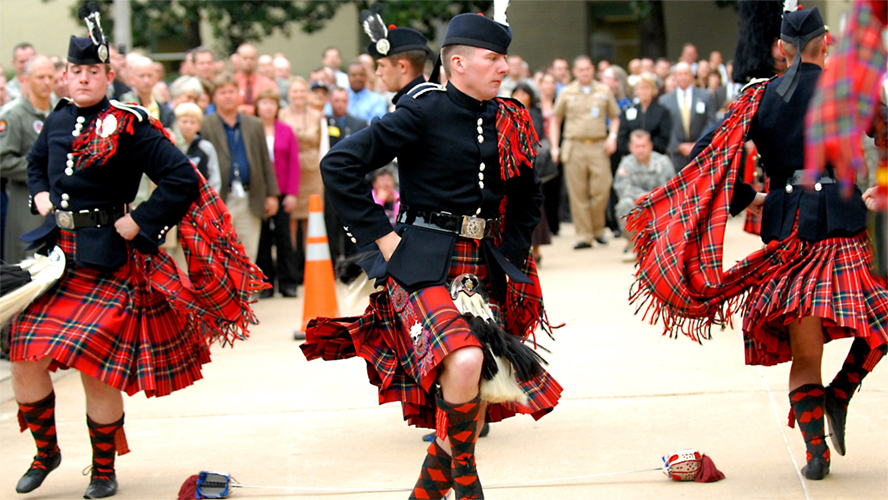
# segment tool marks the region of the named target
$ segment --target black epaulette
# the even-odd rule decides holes
[[[53,111],[57,111],[63,108],[68,105],[73,103],[73,100],[69,98],[65,97],[59,99]]]
[[[118,109],[130,112],[136,116],[140,122],[146,119],[150,116],[148,110],[141,106],[134,104],[128,104],[122,103],[116,100],[110,100],[110,105]]]
[[[433,91],[446,91],[446,88],[439,84],[430,82],[419,84],[417,85],[406,94],[410,96],[414,99]]]

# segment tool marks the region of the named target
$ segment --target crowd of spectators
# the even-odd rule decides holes
[[[373,58],[365,54],[345,64],[337,47],[322,50],[317,67],[294,69],[284,54],[262,54],[252,44],[244,44],[225,58],[205,46],[188,51],[175,74],[167,71],[171,67],[137,52],[124,53],[112,46],[109,63],[116,75],[106,94],[112,99],[141,104],[166,127],[175,141],[233,210],[236,229],[253,256],[283,296],[293,297],[302,279],[309,196],[324,193],[318,162],[331,146],[394,108],[379,78]],[[642,170],[655,154],[672,158],[674,170],[683,167],[691,144],[725,111],[740,86],[730,81],[731,67],[717,51],[699,60],[695,46],[686,44],[678,61],[634,59],[624,68],[606,61],[592,61],[583,55],[572,60],[559,57],[534,72],[519,54],[509,55],[509,69],[501,88],[501,95],[514,97],[530,108],[536,130],[546,146],[543,159],[554,174],[544,176],[544,219],[534,236],[534,254],[541,259],[540,246],[549,243],[565,220],[600,219],[602,209],[614,237],[623,233],[614,206],[627,206],[626,196],[635,197],[639,190],[626,188],[623,172]],[[573,136],[603,141],[600,150],[608,175],[588,176],[581,166],[565,172],[563,127],[573,127]],[[12,60],[13,75],[8,82],[0,70],[0,103],[4,112],[29,95],[29,65],[37,53],[29,43],[16,45]],[[559,102],[563,91],[580,78],[579,92],[594,90],[593,116],[600,109],[604,127],[589,134],[577,129],[593,123],[578,123]],[[374,178],[381,201],[390,210],[398,205],[396,163]],[[327,227],[334,259],[341,259],[357,252],[343,236],[334,212],[326,210]],[[63,59],[49,56],[53,77],[48,113],[67,93]],[[649,141],[653,154],[637,155],[646,148],[634,143]],[[607,244],[605,236],[595,227],[595,242]],[[634,157],[633,169],[621,167],[625,157]],[[142,199],[153,189],[146,178]],[[13,206],[11,212],[27,211],[27,207]],[[610,189],[615,175],[619,191]],[[594,214],[579,215],[592,207]],[[4,197],[7,179],[3,171]]]

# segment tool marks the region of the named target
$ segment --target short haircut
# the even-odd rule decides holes
[[[202,123],[204,114],[202,109],[197,104],[189,102],[184,102],[177,105],[174,111],[177,119],[183,117],[189,117],[197,119],[198,121]]]
[[[452,56],[457,55],[467,57],[474,47],[463,45],[450,45],[443,48],[441,53],[442,55],[442,65],[445,76],[449,79],[451,78],[452,70],[450,62]]]
[[[50,61],[49,57],[40,54],[36,54],[28,60],[25,65],[23,69],[23,75],[31,75],[33,70],[33,66],[36,62],[41,61]],[[55,69],[53,66],[53,70]]]
[[[238,88],[237,81],[232,73],[226,72],[216,77],[213,82],[214,89],[213,90],[213,95],[220,87],[227,85],[232,85],[236,88]]]
[[[213,61],[216,61],[215,55],[212,50],[207,47],[203,46],[199,46],[191,51],[193,61],[196,60],[196,55],[205,53],[210,55]]]
[[[14,58],[16,52],[27,49],[35,50],[33,45],[27,42],[23,42],[16,45],[15,46],[13,50],[13,56]]]
[[[322,53],[322,57],[325,57],[330,50],[336,50],[340,55],[341,57],[341,52],[338,48],[333,46],[328,46],[330,47],[325,48]]]
[[[53,67],[54,71],[57,71],[61,69],[65,69],[67,63],[63,60],[58,60],[53,63]]]
[[[657,83],[655,77],[650,73],[641,73],[637,78],[635,86],[637,87],[639,83],[644,83],[650,85],[656,94],[657,88]]]
[[[419,74],[423,73],[428,57],[428,53],[424,50],[419,49],[402,52],[389,57],[395,61],[405,60],[415,74]]]
[[[355,60],[348,65],[347,70],[349,70],[354,67],[360,67],[365,70],[365,67],[363,63],[359,60]]]
[[[580,62],[581,62],[585,61],[594,66],[594,65],[590,56],[584,55],[579,55],[574,58],[573,62],[573,66],[575,66]]]
[[[329,92],[332,97],[332,94],[338,92],[342,92],[346,94],[347,97],[348,95],[348,89],[346,89],[342,87],[335,86],[331,88]]]
[[[818,36],[811,40],[802,48],[801,55],[805,58],[815,58],[822,48],[823,40],[823,36]],[[795,46],[783,40],[783,47],[785,54],[786,52],[787,59],[792,60],[795,58],[797,51]]]
[[[645,139],[651,142],[651,136],[649,132],[643,129],[634,129],[630,134],[630,139]]]

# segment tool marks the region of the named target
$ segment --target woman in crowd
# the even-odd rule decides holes
[[[297,271],[296,278],[298,283],[302,282],[302,270],[304,266],[304,246],[301,241],[296,241],[300,228],[303,236],[307,233],[308,206],[310,194],[323,195],[323,183],[320,173],[320,160],[329,148],[329,140],[324,114],[308,107],[309,85],[302,77],[295,77],[289,86],[289,106],[281,110],[279,119],[291,127],[298,141],[300,168],[300,178],[296,204],[290,213],[290,222],[291,240],[297,253]]]
[[[529,112],[535,129],[542,142],[547,135],[543,135],[545,129],[543,112],[540,107],[533,89],[526,82],[521,82],[512,90],[511,98],[520,101]],[[547,245],[551,244],[551,234],[548,223],[546,213],[546,208],[543,204],[541,207],[541,218],[532,235],[532,252],[538,264],[541,260],[540,245]],[[542,155],[537,157],[537,163],[551,159],[542,157],[548,155]]]
[[[706,60],[702,60],[698,62],[694,85],[700,88],[706,89],[708,86],[708,78],[713,72],[709,62]]]
[[[300,161],[297,140],[290,126],[278,120],[280,108],[280,97],[276,90],[267,89],[257,95],[255,113],[263,122],[269,155],[274,165],[277,182],[280,193],[279,200],[280,205],[276,215],[263,221],[260,237],[257,264],[265,275],[272,288],[262,291],[260,298],[271,298],[274,294],[275,279],[278,284],[278,289],[283,296],[292,298],[297,296],[296,261],[290,230],[290,215],[296,208],[300,182]],[[277,248],[276,263],[272,257],[272,246]]]
[[[609,65],[604,71],[601,76],[601,82],[608,86],[611,90],[621,110],[624,110],[631,106],[632,102],[629,94],[628,79],[628,75],[621,67],[614,65]]]
[[[635,93],[637,103],[623,111],[621,116],[617,144],[617,155],[621,158],[629,153],[629,138],[632,131],[638,129],[644,129],[650,133],[654,151],[665,154],[669,143],[672,125],[671,118],[668,110],[656,102],[655,97],[657,85],[652,74],[644,73],[639,78],[636,84]]]
[[[558,235],[560,228],[559,206],[561,201],[563,180],[561,166],[558,165],[558,175],[550,181],[543,184],[545,214],[551,234]],[[540,137],[549,137],[548,130],[557,91],[557,79],[552,73],[546,73],[541,76],[538,86],[539,92],[539,105],[543,119],[543,128],[536,131]]]

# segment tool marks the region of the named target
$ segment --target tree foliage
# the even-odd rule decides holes
[[[376,2],[364,0],[255,0],[243,1],[197,0],[131,0],[133,46],[157,50],[159,41],[174,39],[184,40],[186,50],[201,45],[200,25],[201,19],[208,21],[220,50],[230,54],[243,42],[257,42],[277,31],[289,37],[295,26],[307,33],[319,32],[345,5],[363,9]],[[387,23],[415,28],[433,41],[440,23],[461,12],[485,12],[492,7],[492,0],[465,0],[451,1],[429,0],[387,0],[382,15]],[[71,7],[71,15],[76,18],[80,5],[96,2],[102,14],[103,28],[109,36],[113,33],[113,0],[80,0]]]

